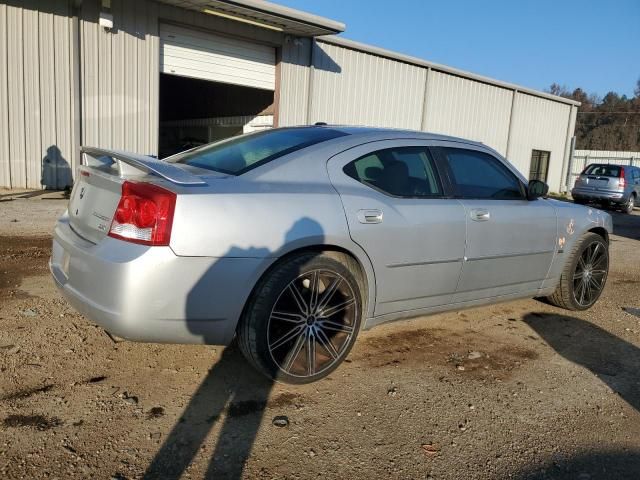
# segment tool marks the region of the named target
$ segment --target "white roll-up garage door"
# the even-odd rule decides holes
[[[160,24],[160,71],[164,73],[269,90],[275,90],[275,48],[246,41],[166,24]]]

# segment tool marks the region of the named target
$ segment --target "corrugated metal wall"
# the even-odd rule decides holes
[[[547,100],[523,93],[517,92],[515,97],[507,158],[525,175],[528,176],[530,165],[532,149],[551,151],[547,183],[552,191],[559,191],[564,184],[562,177],[563,166],[571,106],[557,102]]]
[[[313,123],[318,121],[341,124],[380,126],[421,130],[457,136],[483,142],[507,157],[527,177],[533,149],[551,151],[548,182],[552,191],[563,191],[570,139],[574,132],[576,107],[517,91],[504,86],[494,85],[427,67],[408,63],[318,39],[313,46],[294,38],[287,38],[283,48],[281,71],[280,126]],[[313,64],[313,69],[304,67]]]
[[[80,23],[81,61],[82,118],[83,144],[108,148],[113,148],[148,154],[157,154],[159,65],[158,60],[158,8],[155,2],[137,2],[114,0],[111,4],[114,21],[114,30],[110,33],[97,24],[100,5],[99,0],[85,0],[82,6]]]
[[[307,111],[309,95],[309,87],[311,47],[311,39],[286,36],[282,48],[281,54],[279,88],[279,101],[278,124],[282,126],[301,125],[307,123]]]
[[[26,0],[0,5],[0,186],[15,188],[61,188],[71,183],[71,173],[78,161],[78,154],[74,146],[77,142],[73,119],[74,115],[72,44],[73,20],[68,0]]]
[[[513,91],[436,71],[430,70],[427,85],[427,97],[423,130],[431,132],[451,135],[482,142],[492,147],[504,155],[506,151],[508,138],[510,114]]]
[[[375,126],[392,126],[401,128],[420,129],[421,125],[426,69],[322,42],[315,42],[312,58],[314,68],[311,74],[310,123],[321,121],[329,123],[344,123]]]
[[[113,32],[108,32],[98,25],[99,0],[84,0],[81,15],[81,42],[82,62],[81,74],[83,133],[83,144],[122,149],[143,154],[158,155],[159,89],[159,26],[161,22],[173,22],[254,40],[267,44],[278,45],[282,42],[282,34],[226,20],[194,11],[178,8],[148,0],[112,0],[111,7],[115,23]]]

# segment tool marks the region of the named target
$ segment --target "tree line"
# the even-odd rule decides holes
[[[576,138],[576,149],[631,151],[640,151],[640,78],[636,84],[633,97],[628,97],[611,91],[601,98],[595,94],[589,94],[579,87],[572,91],[554,82],[546,91],[549,93],[582,102],[578,110],[575,132]]]

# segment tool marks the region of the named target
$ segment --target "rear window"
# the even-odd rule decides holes
[[[611,165],[589,165],[583,172],[584,175],[590,175],[612,177],[620,177],[621,170],[621,166]]]
[[[346,133],[328,128],[290,128],[270,130],[241,136],[206,145],[168,158],[168,162],[179,163],[233,175],[240,175],[252,169],[285,155],[315,144],[346,135]]]

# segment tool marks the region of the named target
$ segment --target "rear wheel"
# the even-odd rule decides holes
[[[608,273],[609,261],[608,246],[603,237],[594,233],[588,233],[576,245],[571,253],[562,273],[559,285],[551,296],[547,298],[549,302],[559,307],[571,310],[585,310],[591,307],[598,299],[605,285]]]
[[[269,377],[288,383],[309,383],[325,377],[341,364],[354,344],[360,327],[363,308],[362,293],[362,283],[357,265],[353,259],[343,254],[322,254],[314,252],[305,252],[286,259],[271,270],[256,288],[238,328],[239,344],[244,355],[257,369]]]
[[[635,206],[635,203],[636,199],[634,194],[631,194],[627,203],[623,205],[623,209],[622,207],[623,212],[627,214],[631,214],[632,213]]]

